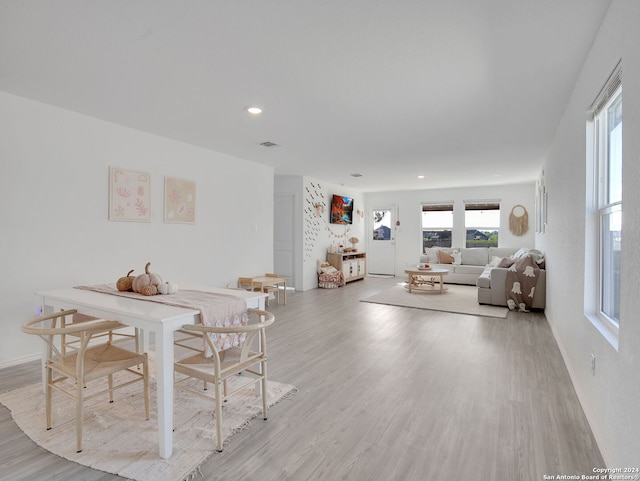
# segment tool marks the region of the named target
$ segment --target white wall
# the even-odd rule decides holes
[[[355,236],[363,241],[358,247],[361,251],[364,247],[364,229],[365,219],[355,214],[355,210],[365,210],[363,194],[340,185],[327,183],[310,177],[292,176],[275,176],[275,193],[294,193],[300,207],[299,216],[296,220],[296,290],[305,290],[317,288],[317,261],[325,261],[327,250],[331,244],[336,248],[340,244],[350,246],[347,239]],[[354,218],[352,226],[330,224],[329,219],[330,202],[333,194],[352,197],[354,201]],[[315,207],[318,203],[323,207],[319,213]]]
[[[192,282],[216,286],[235,285],[238,276],[270,272],[273,265],[273,169],[258,164],[134,130],[33,101],[0,92],[0,252],[2,277],[0,281],[0,367],[40,353],[39,340],[20,332],[21,323],[36,312],[38,302],[33,291],[85,284],[114,282],[132,268],[140,275],[147,261],[152,261],[152,271],[178,283]],[[151,173],[152,223],[108,221],[108,193],[109,165]],[[164,224],[163,219],[164,176],[173,176],[195,181],[197,185],[196,225]]]
[[[415,191],[368,193],[364,195],[367,206],[395,204],[398,209],[400,225],[396,230],[396,260],[395,271],[396,275],[401,275],[406,267],[413,266],[417,263],[422,251],[421,206],[423,202],[454,201],[454,229],[452,243],[452,247],[464,247],[466,230],[464,224],[464,200],[500,199],[501,203],[501,228],[499,240],[500,247],[534,247],[535,235],[535,182],[525,184],[449,189],[432,189]],[[524,236],[516,237],[509,230],[509,215],[513,206],[520,204],[526,208],[529,218],[529,230]]]
[[[635,246],[640,234],[640,116],[640,5],[637,0],[614,0],[580,75],[559,127],[544,169],[549,202],[547,231],[536,240],[547,256],[547,302],[546,315],[561,349],[575,387],[607,465],[611,467],[637,467],[640,460],[640,316],[640,297],[638,293],[638,272],[640,268],[640,250]],[[585,258],[586,138],[586,112],[617,63],[622,58],[623,98],[623,240],[621,284],[621,309],[619,350],[614,349],[594,327],[584,314],[585,296],[593,295],[585,290]],[[596,357],[595,375],[591,376],[590,359],[592,352]],[[597,262],[590,258],[587,263]]]

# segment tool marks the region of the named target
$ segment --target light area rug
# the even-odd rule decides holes
[[[478,304],[477,297],[477,287],[471,286],[444,284],[449,289],[442,294],[414,291],[410,294],[405,287],[406,283],[401,283],[391,288],[361,300],[365,302],[413,308],[491,317],[506,318],[509,311],[507,307],[494,306]]]
[[[138,481],[178,481],[194,478],[200,464],[215,452],[216,438],[213,401],[189,393],[175,392],[175,426],[173,455],[167,460],[159,458],[155,382],[151,381],[151,419],[145,420],[142,384],[136,383],[115,392],[115,403],[110,404],[107,396],[100,396],[85,403],[83,450],[80,454],[75,452],[75,402],[58,392],[53,392],[53,430],[45,430],[45,402],[41,384],[30,385],[8,393],[0,394],[0,402],[9,409],[17,425],[38,445],[53,453],[76,463]],[[230,397],[224,405],[222,415],[225,444],[233,433],[250,427],[250,420],[259,415],[262,423],[262,400],[251,387]],[[269,406],[291,396],[295,391],[295,387],[269,380],[267,398]],[[102,381],[98,380],[88,386],[87,391],[91,390],[91,386]]]

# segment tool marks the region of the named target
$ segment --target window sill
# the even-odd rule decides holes
[[[608,322],[593,314],[585,313],[586,317],[590,322],[611,345],[617,352],[619,349],[619,329]]]

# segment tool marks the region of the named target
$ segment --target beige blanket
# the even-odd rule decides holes
[[[508,269],[506,279],[506,283],[507,305],[510,310],[515,310],[523,312],[528,312],[532,306],[535,293],[535,289],[539,275],[540,269],[531,255],[524,255],[515,261]]]
[[[247,324],[247,305],[245,300],[232,294],[224,294],[193,290],[179,290],[176,294],[168,295],[145,296],[139,293],[118,291],[113,284],[102,284],[89,286],[76,286],[75,288],[146,301],[199,310],[202,324],[209,326],[226,327]],[[233,334],[212,335],[212,339],[217,349],[222,350],[235,346],[244,341],[244,335]],[[212,355],[208,351],[206,355]]]

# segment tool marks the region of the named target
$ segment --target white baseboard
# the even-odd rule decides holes
[[[599,450],[606,466],[611,466],[611,464],[607,458],[607,451],[603,447],[600,431],[599,423],[597,422],[597,418],[594,413],[594,408],[586,395],[582,387],[576,380],[578,379],[573,368],[572,364],[568,362],[569,358],[565,349],[560,339],[556,334],[553,327],[553,324],[547,321],[551,328],[552,333],[561,353],[562,358],[569,373],[570,378],[579,401],[592,432]]]
[[[42,355],[39,353],[34,354],[20,358],[10,360],[6,361],[0,362],[0,369],[17,365],[36,360],[40,360]]]

